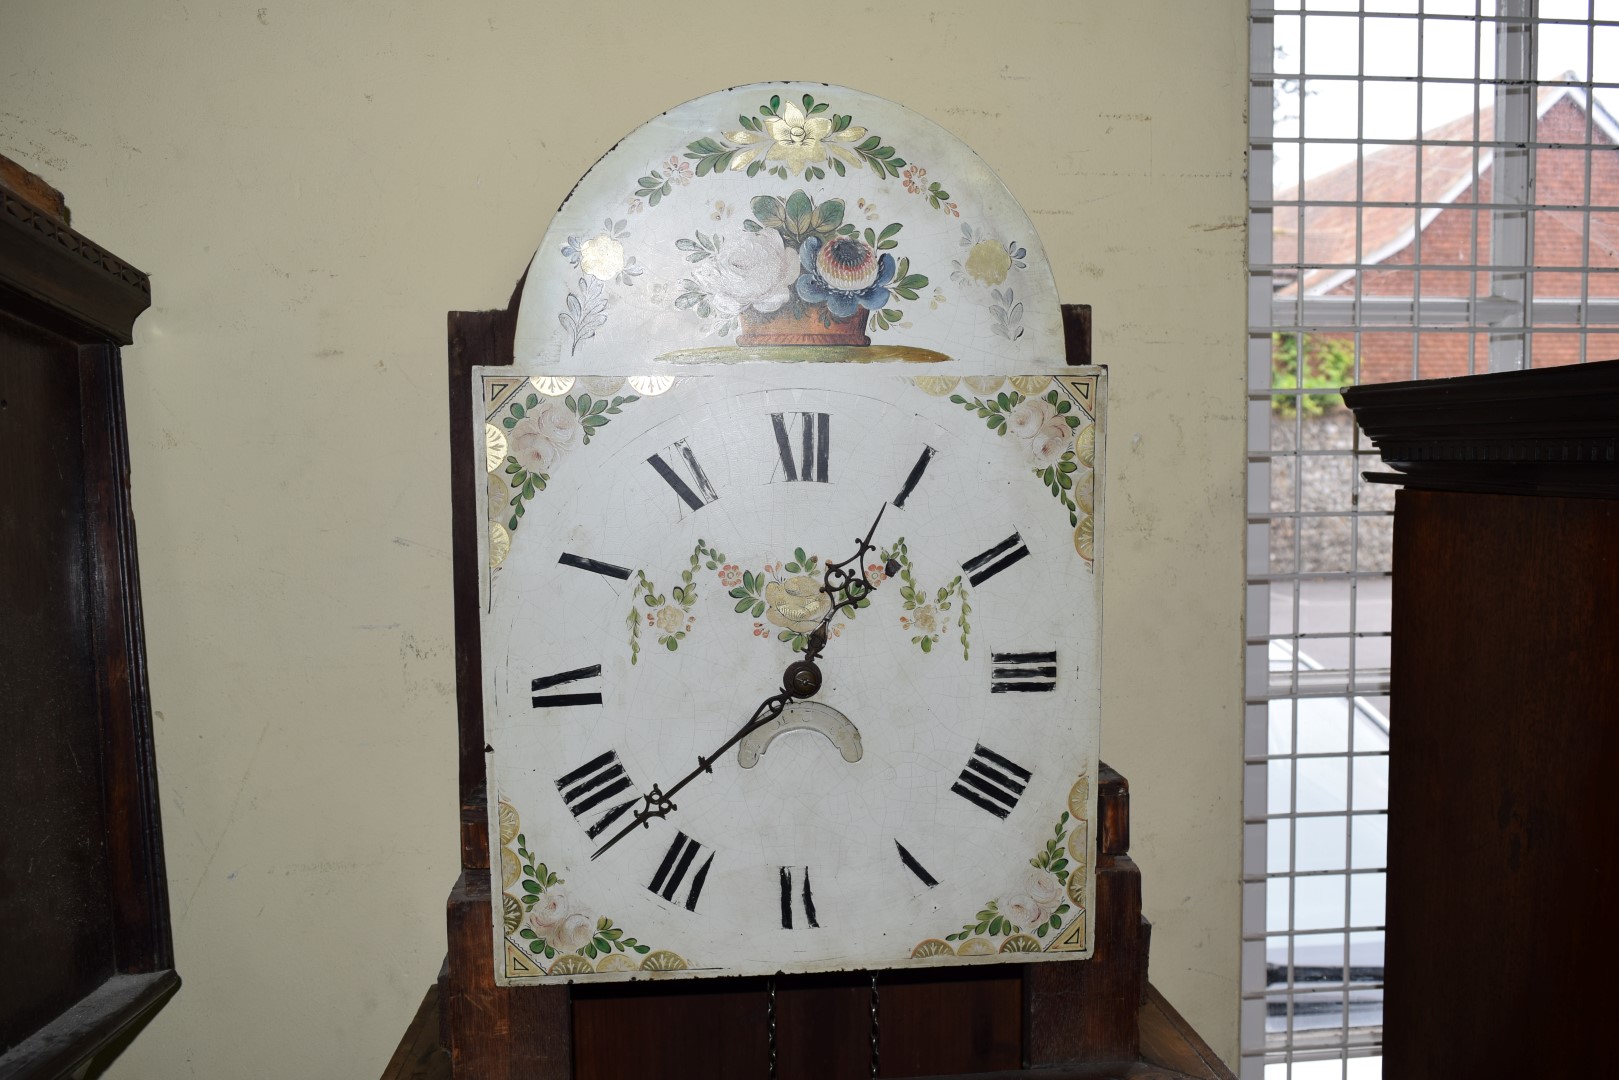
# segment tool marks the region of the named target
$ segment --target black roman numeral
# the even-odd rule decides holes
[[[991,693],[1026,692],[1052,692],[1055,687],[1057,674],[1055,650],[1049,652],[993,653]]]
[[[682,832],[677,832],[677,836],[670,846],[649,886],[649,890],[669,901],[676,902],[676,894],[687,873],[700,852],[704,850],[703,845],[689,838]],[[701,891],[714,856],[711,851],[708,857],[696,871],[692,878],[683,904],[687,910],[695,911]]]
[[[787,481],[812,481],[822,483],[828,483],[829,441],[830,415],[823,413],[772,413],[771,418],[779,453],[781,467]],[[790,434],[788,417],[797,417],[800,434],[796,447]]]
[[[565,552],[559,556],[559,564],[583,570],[606,577],[621,580],[627,580],[631,574],[632,570],[617,565]]]
[[[892,502],[897,507],[903,509],[906,501],[915,488],[922,477],[931,459],[936,452],[931,446],[925,446],[923,451],[912,468],[906,479],[900,492]]]
[[[934,888],[939,882],[915,858],[897,839],[895,841],[899,856],[904,866],[927,888]]]
[[[538,692],[551,687],[601,676],[601,665],[597,664],[547,676],[533,679],[531,684],[532,704],[534,708],[602,704],[602,695],[598,692],[543,694]]]
[[[591,816],[586,826],[587,835],[593,840],[634,805],[638,797],[615,752],[608,751],[558,779],[556,785],[576,821]]]
[[[691,510],[698,510],[717,499],[718,495],[685,440],[679,440],[665,450],[678,461],[683,462],[691,482],[684,478],[659,454],[653,454],[646,460]]]
[[[783,929],[793,929],[795,924],[795,891],[799,902],[796,909],[802,918],[802,924],[812,928],[818,927],[808,868],[804,867],[798,868],[783,866],[779,868],[780,884],[781,925]],[[803,872],[801,889],[795,889],[795,872],[799,869]]]
[[[978,743],[971,758],[951,790],[970,802],[1002,819],[1007,817],[1018,801],[1032,775],[1030,771]]]
[[[1027,556],[1029,552],[1018,533],[1014,532],[1010,537],[984,552],[964,562],[961,567],[969,576],[969,584],[977,586]]]

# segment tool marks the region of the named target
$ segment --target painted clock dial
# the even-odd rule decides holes
[[[627,379],[476,372],[489,466],[482,644],[495,892],[496,969],[505,983],[877,968],[1085,956],[1092,948],[1091,784],[1097,757],[1099,591],[1095,573],[1101,372],[1013,377],[902,376],[838,366],[785,366]],[[737,742],[735,738],[824,624],[819,687]],[[871,534],[858,565],[874,588],[861,605],[832,613],[825,569],[856,555]]]

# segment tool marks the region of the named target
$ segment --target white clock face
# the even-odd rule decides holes
[[[507,982],[821,970],[1089,954],[1091,778],[1096,771],[1098,587],[1092,564],[1097,374],[960,383],[803,366],[762,373],[724,372],[651,381],[538,379],[515,386],[510,371],[478,373],[489,422],[491,569],[485,584],[482,652],[496,887],[497,967]],[[820,690],[730,746],[824,622]],[[875,588],[865,606],[829,616],[826,568],[855,556],[869,531],[872,547],[858,562]],[[647,817],[654,788],[673,794],[666,814]]]

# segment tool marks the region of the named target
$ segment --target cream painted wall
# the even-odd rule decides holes
[[[1057,0],[1047,3],[827,3],[795,9],[699,0],[660,3],[0,1],[0,148],[66,192],[79,229],[151,273],[156,301],[125,354],[137,514],[180,993],[110,1070],[111,1078],[362,1077],[378,1074],[444,955],[443,902],[457,871],[444,312],[502,306],[557,203],[598,154],[658,110],[725,85],[782,77],[838,81],[902,102],[954,130],[997,169],[1040,226],[1064,299],[1095,304],[1097,358],[1112,367],[1103,755],[1133,782],[1134,839],[1154,931],[1152,978],[1230,1061],[1238,1045],[1246,35],[1243,0]]]

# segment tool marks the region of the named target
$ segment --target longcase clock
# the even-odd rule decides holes
[[[469,895],[488,896],[482,928],[452,911],[452,938],[485,943],[489,978],[511,992],[580,994],[632,983],[681,983],[693,995],[770,979],[773,1055],[775,978],[871,979],[870,972],[937,972],[1083,961],[1095,952],[1101,533],[1106,373],[1068,365],[1053,278],[1026,214],[982,161],[929,121],[868,95],[825,85],[769,84],[727,90],[671,110],[622,141],[585,176],[555,217],[515,298],[509,337],[478,343],[494,365],[452,365],[456,437],[479,477],[457,476],[458,511],[483,523],[457,547],[477,581],[457,580],[462,706],[479,720],[482,744],[463,749],[463,784],[478,791],[462,822]]]

